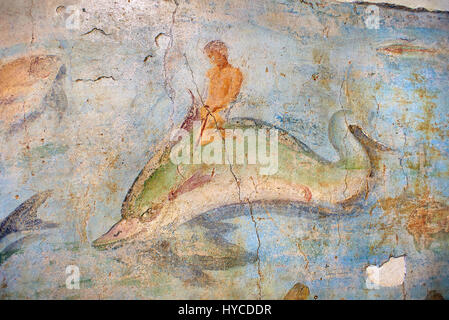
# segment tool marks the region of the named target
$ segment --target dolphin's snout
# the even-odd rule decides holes
[[[106,233],[94,241],[93,244],[94,247],[102,247],[106,246],[122,241],[126,240],[134,236],[143,231],[143,225],[141,221],[137,218],[130,218],[126,219],[122,219],[117,223]]]

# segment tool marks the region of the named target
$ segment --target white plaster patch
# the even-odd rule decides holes
[[[353,0],[336,0],[339,2],[356,2],[377,3],[381,4],[383,3],[408,7],[413,9],[424,8],[431,11],[437,10],[444,11],[449,11],[449,2],[446,0],[371,0],[367,1]]]
[[[396,258],[392,257],[386,262],[379,267],[375,265],[371,265],[366,268],[366,272],[367,276],[366,281],[366,287],[369,289],[377,289],[380,287],[393,287],[402,285],[404,281],[406,273],[406,268],[405,255]]]

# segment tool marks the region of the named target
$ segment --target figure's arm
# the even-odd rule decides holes
[[[207,93],[206,95],[207,97],[203,107],[205,107],[207,110],[212,111],[211,107],[214,103],[213,94],[211,94],[211,84],[213,80],[214,82],[214,77],[216,72],[215,68],[211,68],[213,69],[209,69],[206,73],[206,76],[209,80],[208,86],[205,89]]]

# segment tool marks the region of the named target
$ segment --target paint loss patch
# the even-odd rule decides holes
[[[402,285],[404,281],[406,273],[406,268],[405,255],[398,257],[392,257],[387,261],[382,264],[378,267],[375,265],[369,265],[366,269],[366,284],[367,288],[372,289],[377,289],[381,287],[394,287]]]

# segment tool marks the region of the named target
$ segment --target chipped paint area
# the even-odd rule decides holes
[[[215,1],[159,0],[155,1],[28,0],[0,2],[0,299],[123,299],[132,298],[161,299],[443,299],[449,297],[449,89],[449,18],[447,1],[351,1],[315,1],[233,0]],[[168,155],[174,144],[169,140],[172,130],[181,128],[190,132],[204,149],[223,136],[227,128],[249,128],[277,128],[279,135],[278,169],[274,175],[261,175],[255,167],[232,164],[172,164]],[[66,266],[78,266],[80,273],[79,290],[66,288]],[[202,130],[195,137],[194,122],[199,121]],[[214,131],[214,138],[202,133],[207,129]]]
[[[378,4],[380,5],[385,4],[393,6],[400,6],[412,9],[424,9],[434,11],[449,11],[449,5],[446,1],[442,0],[372,0],[368,1],[352,0],[337,0],[340,2],[355,2],[362,3],[364,2],[370,4]]]
[[[367,279],[366,280],[366,286],[370,289],[382,287],[394,287],[402,285],[404,282],[406,274],[406,262],[405,255],[401,257],[392,257],[387,261],[383,263],[380,267],[374,266],[376,265],[371,265],[366,268]]]

